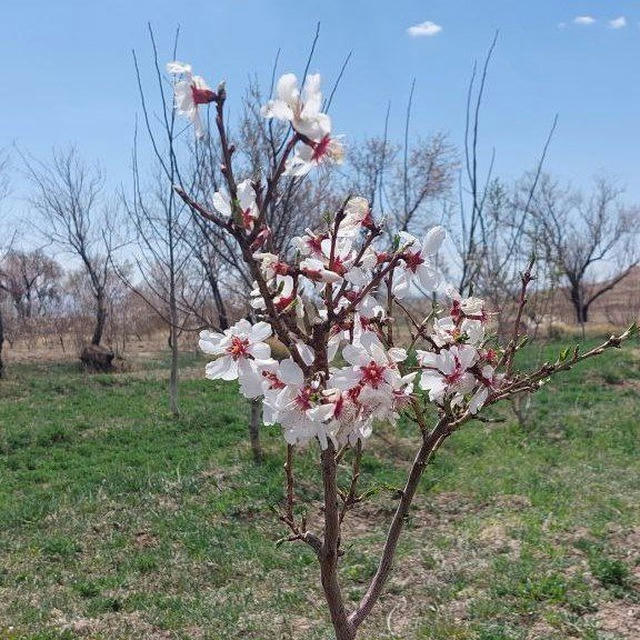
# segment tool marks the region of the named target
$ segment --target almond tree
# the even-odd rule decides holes
[[[422,475],[434,454],[454,432],[482,416],[480,411],[516,394],[535,392],[552,376],[621,343],[637,331],[634,326],[589,351],[565,350],[557,358],[531,371],[518,371],[514,359],[522,343],[520,323],[533,273],[530,261],[522,275],[513,332],[502,346],[490,335],[490,310],[481,298],[462,298],[454,287],[446,285],[436,267],[435,256],[447,236],[442,227],[431,228],[421,240],[403,230],[388,243],[381,223],[374,219],[367,199],[350,194],[314,228],[291,240],[299,251],[289,258],[274,247],[265,211],[278,195],[283,174],[301,175],[324,164],[342,162],[343,150],[322,107],[319,76],[309,75],[301,90],[293,73],[284,75],[278,82],[276,96],[263,107],[262,116],[290,123],[290,133],[266,179],[237,175],[234,159],[235,148],[229,144],[224,117],[226,90],[223,84],[203,97],[200,84],[185,72],[183,79],[193,91],[180,90],[178,108],[200,130],[199,106],[205,102],[214,105],[217,134],[224,161],[222,171],[226,188],[212,195],[213,206],[196,200],[180,185],[173,188],[195,213],[233,238],[255,283],[252,305],[262,316],[255,324],[243,319],[225,331],[202,331],[200,348],[215,357],[206,367],[207,378],[239,381],[241,393],[248,398],[263,397],[266,424],[280,423],[286,444],[285,482],[286,496],[279,518],[289,531],[282,541],[306,543],[318,558],[321,585],[337,640],[353,640],[376,604],[389,578],[397,545]],[[343,522],[365,497],[358,489],[362,452],[368,437],[380,421],[395,423],[401,414],[416,424],[416,454],[388,529],[377,569],[361,601],[349,611],[339,577],[340,559],[344,552]],[[295,453],[301,447],[317,448],[322,477],[322,527],[315,532],[296,511]],[[403,300],[419,285],[423,290],[439,293],[440,304],[427,317],[419,318],[409,312]],[[347,491],[339,489],[338,462],[350,456],[353,467]],[[268,338],[276,337],[289,353],[281,360],[272,359]],[[393,327],[404,313],[412,327],[409,339],[397,334]],[[408,352],[416,350],[417,366],[407,364]],[[429,404],[437,411],[436,423],[430,423]]]

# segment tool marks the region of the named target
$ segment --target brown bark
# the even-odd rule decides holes
[[[91,342],[92,345],[100,345],[106,321],[107,313],[104,297],[104,293],[102,292],[96,296],[96,322]]]
[[[358,607],[349,617],[349,621],[356,629],[369,614],[380,596],[391,571],[397,544],[407,515],[423,472],[431,457],[449,433],[448,426],[445,420],[441,419],[429,434],[423,435],[423,442],[415,458],[401,498],[392,520],[387,536],[378,568],[369,586]]]
[[[338,579],[338,548],[340,536],[340,527],[336,471],[335,450],[334,445],[330,442],[328,447],[323,451],[321,456],[324,496],[325,517],[324,538],[319,557],[320,563],[321,580],[337,640],[354,640],[357,628],[348,620]]]
[[[260,427],[262,416],[262,408],[260,399],[252,399],[250,405],[250,417],[249,430],[250,440],[253,457],[255,463],[260,464],[263,458],[259,435]]]
[[[174,324],[170,327],[171,357],[169,391],[169,405],[171,413],[175,416],[179,416],[178,391],[178,360],[179,352],[177,331]]]
[[[4,342],[4,330],[2,313],[0,309],[0,379],[4,377],[4,365],[2,357],[2,353]]]

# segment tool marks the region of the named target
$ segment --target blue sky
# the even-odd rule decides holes
[[[168,1],[3,0],[0,52],[4,70],[0,147],[14,142],[40,156],[53,146],[76,142],[86,157],[100,159],[114,184],[127,179],[134,115],[139,108],[130,50],[136,48],[146,68],[151,71],[146,23],[150,19],[168,60],[173,29],[179,22],[182,32],[180,56],[213,84],[224,78],[231,96],[240,94],[251,72],[267,81],[276,49],[282,49],[280,70],[301,72],[317,21],[321,20],[321,36],[312,70],[321,72],[329,86],[349,49],[354,53],[332,111],[335,132],[346,134],[352,145],[360,136],[381,132],[387,101],[392,103],[392,135],[400,137],[411,78],[416,77],[412,134],[446,130],[457,145],[462,142],[466,89],[473,60],[483,56],[497,27],[501,33],[490,73],[481,131],[481,146],[486,157],[496,147],[498,173],[513,178],[534,164],[556,111],[560,123],[550,151],[548,168],[580,185],[601,168],[627,185],[629,200],[640,200],[640,2],[614,0],[577,2],[542,0],[536,2],[494,1],[327,0],[323,2],[248,0]],[[429,20],[442,28],[433,36],[410,37],[406,29]],[[23,186],[16,175],[13,184],[15,208]],[[626,25],[614,29],[608,22],[624,15]],[[591,24],[574,24],[577,16],[594,18]]]

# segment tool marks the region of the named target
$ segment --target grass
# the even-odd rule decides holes
[[[71,364],[13,365],[0,387],[0,639],[39,640],[165,638],[255,639],[332,637],[317,582],[315,561],[307,547],[295,543],[276,548],[275,541],[285,533],[270,510],[282,500],[282,446],[278,428],[264,428],[265,463],[257,468],[251,461],[246,432],[248,409],[231,386],[194,378],[181,383],[182,417],[169,416],[164,380],[146,370],[110,375],[85,376]],[[527,428],[519,427],[507,407],[492,413],[506,422],[468,425],[445,446],[427,472],[398,551],[397,566],[385,595],[361,634],[366,639],[496,640],[637,638],[640,612],[640,425],[640,360],[636,349],[625,348],[566,374],[536,396]],[[412,426],[402,423],[397,430],[381,429],[368,444],[362,467],[362,487],[376,490],[372,498],[347,517],[342,571],[346,597],[357,602],[375,568],[378,550],[416,441]],[[310,522],[318,522],[319,472],[313,450],[296,461],[301,510],[306,505]],[[548,344],[543,351],[533,346],[522,356],[531,362],[557,354],[561,345]],[[341,480],[348,483],[348,458]]]

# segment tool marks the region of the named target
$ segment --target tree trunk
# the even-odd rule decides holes
[[[445,418],[441,418],[430,433],[423,435],[423,441],[412,465],[411,470],[389,528],[377,570],[369,585],[368,589],[357,608],[349,617],[350,624],[357,629],[370,613],[380,596],[390,574],[399,538],[421,477],[432,456],[446,437],[450,434]]]
[[[588,321],[588,306],[584,302],[584,298],[580,290],[579,286],[575,285],[571,287],[570,298],[574,308],[575,316],[578,324],[583,325]]]
[[[2,313],[0,309],[0,379],[4,377],[4,366],[2,358],[2,353],[4,342],[4,331]]]
[[[219,329],[223,331],[229,328],[229,323],[225,305],[218,285],[217,279],[210,275],[209,280],[212,293],[218,314]]]
[[[250,416],[249,431],[251,447],[253,455],[254,462],[258,464],[262,463],[262,453],[259,436],[262,413],[261,399],[252,399],[250,407]]]
[[[336,635],[336,640],[354,640],[356,636],[356,626],[348,620],[338,578],[338,551],[340,536],[340,527],[338,501],[337,474],[337,465],[335,461],[335,448],[330,441],[328,446],[321,455],[324,496],[324,540],[319,553],[321,580],[332,622]]]
[[[580,311],[580,316],[581,320],[579,321],[584,324],[588,322],[588,311],[589,311],[588,307],[589,306],[583,305]]]
[[[175,416],[179,416],[178,393],[178,357],[179,355],[177,331],[174,323],[170,328],[171,363],[170,370],[169,393],[169,404],[171,413]],[[175,315],[173,312],[172,317]]]
[[[100,345],[106,321],[107,313],[104,297],[104,293],[100,293],[96,298],[97,307],[96,312],[96,323],[92,339],[90,344],[96,345]]]

